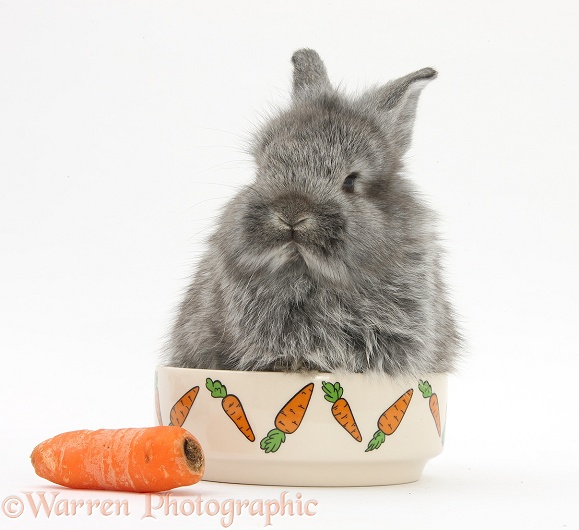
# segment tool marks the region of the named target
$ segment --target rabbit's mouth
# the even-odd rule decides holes
[[[294,238],[293,238],[284,244],[281,250],[284,258],[287,263],[295,264],[299,263],[301,264],[305,264],[304,255],[303,257],[304,250],[303,246]]]
[[[324,282],[337,283],[343,285],[349,285],[351,281],[347,268],[343,262],[328,256],[324,256],[320,249],[314,248],[302,244],[295,240],[290,240],[283,247],[283,265],[286,270],[291,270],[299,275],[304,274],[313,279],[323,280]]]
[[[267,266],[271,272],[275,272],[281,269],[286,269],[290,268],[295,269],[306,268],[306,261],[304,257],[304,250],[302,246],[294,240],[290,240],[279,246],[272,248],[256,257],[250,263],[256,267]],[[248,256],[242,256],[246,258]]]
[[[300,254],[301,245],[295,238],[290,239],[285,245],[285,247],[289,253],[296,254],[294,253]]]

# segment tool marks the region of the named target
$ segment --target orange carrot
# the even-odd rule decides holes
[[[333,404],[332,409],[333,416],[338,422],[353,438],[359,442],[362,442],[362,438],[349,404],[346,399],[342,397],[343,393],[343,389],[339,382],[332,384],[327,382],[323,382],[322,387],[326,395],[324,396],[326,400]]]
[[[248,421],[241,403],[237,396],[229,394],[222,401],[222,407],[238,428],[246,437],[251,442],[255,441],[255,436]]]
[[[298,429],[303,419],[311,398],[314,387],[314,383],[309,383],[291,398],[281,409],[275,419],[275,429],[270,430],[265,438],[261,440],[260,447],[267,453],[276,452],[285,440],[287,434],[292,434]]]
[[[381,415],[378,421],[378,426],[379,430],[375,433],[366,450],[366,452],[379,448],[385,440],[385,436],[393,434],[399,426],[406,412],[413,394],[413,389],[410,389],[404,394]]]
[[[382,432],[387,435],[393,434],[400,424],[409,404],[413,394],[413,389],[409,389],[405,394],[401,396],[398,400],[383,413],[379,419],[378,426]]]
[[[211,393],[212,397],[218,398],[222,399],[222,407],[229,417],[235,424],[242,434],[251,442],[255,441],[255,437],[242,405],[238,397],[227,393],[226,387],[218,380],[213,381],[209,378],[206,379],[206,387]]]
[[[293,396],[282,408],[276,417],[275,424],[279,430],[287,434],[291,434],[297,430],[302,421],[313,392],[314,384],[310,383]]]
[[[183,395],[172,408],[170,412],[170,426],[176,426],[181,427],[184,423],[199,392],[199,386],[195,386]]]
[[[194,484],[201,480],[205,467],[204,453],[197,439],[187,431],[179,427],[160,426],[144,428],[82,430],[63,433],[36,445],[31,455],[32,465],[38,475],[59,485],[77,489],[92,489],[137,492],[157,492]]]
[[[432,388],[428,381],[424,381],[420,380],[418,386],[424,398],[429,398],[429,407],[432,415],[434,419],[438,434],[440,437],[442,434],[439,401],[436,393],[433,393]]]

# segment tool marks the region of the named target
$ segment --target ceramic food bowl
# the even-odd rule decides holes
[[[405,483],[418,480],[427,461],[442,451],[446,418],[447,392],[447,375],[426,373],[421,379],[398,378],[368,374],[278,373],[188,369],[159,366],[156,371],[156,412],[158,424],[182,426],[198,438],[206,454],[205,480],[234,483],[291,486],[363,486]]]

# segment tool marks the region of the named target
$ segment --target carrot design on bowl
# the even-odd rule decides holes
[[[421,391],[424,398],[429,399],[429,406],[432,416],[433,416],[438,433],[439,436],[442,436],[441,422],[440,415],[440,409],[439,402],[437,394],[433,392],[432,386],[430,385],[428,381],[424,381],[420,380],[418,386],[419,390]]]
[[[309,383],[293,396],[281,409],[276,417],[275,422],[276,428],[269,431],[266,437],[261,440],[260,447],[267,453],[276,452],[285,440],[287,434],[292,434],[298,429],[304,417],[312,395],[314,387],[314,383]]]
[[[206,381],[206,387],[211,393],[212,397],[222,399],[222,408],[244,436],[251,442],[255,441],[255,437],[242,405],[238,397],[232,394],[228,394],[225,386],[220,381],[207,378]]]
[[[366,452],[377,449],[380,447],[385,440],[386,436],[392,435],[397,429],[402,421],[408,407],[413,394],[413,389],[410,389],[404,394],[381,415],[378,421],[378,426],[379,430],[375,433],[366,450]]]
[[[175,403],[170,412],[170,421],[169,426],[176,426],[181,427],[184,423],[198,394],[199,386],[195,386],[187,392]]]
[[[343,389],[338,381],[334,384],[327,382],[322,382],[322,387],[325,393],[324,398],[331,403],[333,403],[332,409],[332,413],[337,422],[358,442],[362,442],[362,437],[357,425],[349,403],[343,396]]]

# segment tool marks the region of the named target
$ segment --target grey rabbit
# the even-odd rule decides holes
[[[402,174],[404,156],[409,147],[419,94],[438,74],[428,67],[351,98],[332,88],[323,62],[313,49],[300,49],[293,54],[293,90],[291,104],[266,123],[257,134],[252,149],[256,164],[255,180],[227,203],[182,303],[166,351],[165,363],[176,367],[269,371],[375,372],[396,375],[453,372],[459,355],[461,340],[442,275],[441,248],[435,229],[435,215],[419,198],[410,182]]]

